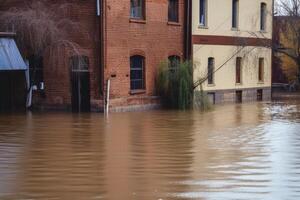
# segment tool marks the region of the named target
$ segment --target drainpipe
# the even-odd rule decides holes
[[[186,60],[190,60],[191,59],[191,55],[192,51],[191,46],[192,39],[191,38],[192,34],[191,29],[192,23],[192,0],[186,0],[185,3],[185,14],[184,18],[185,22],[184,31],[184,56]]]
[[[99,73],[100,82],[99,91],[100,96],[103,96],[104,84],[104,42],[104,7],[104,0],[96,0],[96,12],[97,18],[98,24],[97,22],[98,40],[99,38],[97,46],[98,50],[98,56],[97,54],[98,59]]]

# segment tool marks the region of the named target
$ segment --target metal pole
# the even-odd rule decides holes
[[[109,108],[110,94],[110,79],[108,79],[107,82],[107,87],[106,102],[106,108],[105,109],[107,115],[109,112]]]

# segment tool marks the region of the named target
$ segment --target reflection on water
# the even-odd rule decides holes
[[[214,110],[207,113],[166,111],[157,111],[134,113],[115,113],[106,118],[101,114],[71,114],[61,113],[0,115],[0,199],[62,200],[75,199],[141,200],[194,199],[206,200],[227,199],[245,199],[249,200],[262,199],[278,200],[287,199],[296,200],[300,198],[300,103],[290,102],[288,103],[266,103],[217,106]]]

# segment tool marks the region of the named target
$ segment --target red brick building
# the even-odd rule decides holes
[[[186,13],[184,0],[93,0],[81,1],[69,0],[73,7],[69,12],[72,20],[80,22],[84,34],[72,33],[72,39],[81,45],[80,56],[74,57],[67,54],[61,56],[59,63],[55,67],[44,58],[40,67],[42,75],[34,95],[34,105],[45,108],[83,110],[103,111],[104,106],[107,80],[110,79],[111,84],[110,91],[110,109],[115,110],[127,110],[149,108],[159,105],[159,101],[155,94],[155,74],[159,63],[169,58],[184,59],[185,51],[185,39]],[[6,8],[2,7],[2,11],[14,6],[24,6],[27,2],[14,0],[6,4]],[[76,66],[78,60],[83,61],[84,65]],[[44,87],[40,87],[40,83],[44,83]]]

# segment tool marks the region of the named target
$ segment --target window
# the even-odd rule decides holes
[[[29,64],[30,75],[32,83],[32,84],[37,86],[39,91],[43,90],[44,78],[44,76],[43,57],[39,56],[32,55],[28,58]]]
[[[199,18],[200,22],[199,20],[201,26],[207,26],[207,0],[200,0],[200,20]]]
[[[257,101],[262,101],[263,99],[263,91],[264,90],[260,89],[258,90],[257,91]]]
[[[259,58],[259,65],[258,74],[258,78],[259,82],[263,82],[264,80],[264,58]]]
[[[241,64],[242,59],[241,57],[237,57],[236,60],[236,83],[240,84],[241,83],[242,65],[241,67],[242,62]]]
[[[239,0],[232,0],[232,28],[238,28],[238,24],[239,8]]]
[[[243,92],[241,91],[236,91],[236,103],[242,103],[243,99]]]
[[[175,55],[173,56],[169,56],[168,61],[169,59],[169,68],[171,71],[175,71],[178,66],[180,63],[180,57]]]
[[[135,55],[130,58],[130,86],[131,90],[141,90],[145,89],[145,60],[143,56]]]
[[[171,22],[179,22],[179,15],[178,11],[179,9],[178,0],[169,0],[168,3],[169,1],[168,6],[168,21]]]
[[[215,58],[208,58],[208,84],[214,84],[214,61],[215,63],[214,59]]]
[[[70,70],[74,71],[83,72],[87,72],[89,67],[89,58],[86,56],[72,56],[71,59],[71,67],[72,69]]]
[[[260,29],[261,31],[265,31],[266,30],[266,26],[267,10],[267,5],[265,3],[261,3],[260,18]]]
[[[145,19],[145,0],[131,0],[131,4],[130,13],[131,18],[138,19]]]

